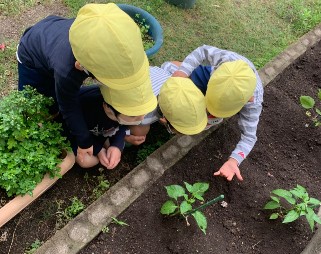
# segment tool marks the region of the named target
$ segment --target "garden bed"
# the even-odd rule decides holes
[[[320,167],[321,161],[321,129],[315,127],[303,108],[299,105],[299,96],[304,95],[315,97],[321,86],[321,43],[308,51],[265,88],[263,110],[258,131],[258,142],[247,160],[242,163],[241,170],[245,181],[239,182],[234,179],[231,183],[212,175],[224,162],[239,139],[239,134],[236,119],[232,119],[214,132],[199,145],[195,147],[180,161],[170,169],[126,210],[117,219],[125,222],[130,226],[109,225],[109,233],[102,233],[84,249],[80,253],[164,253],[261,253],[265,254],[276,253],[301,253],[313,235],[306,220],[302,217],[293,223],[283,225],[279,220],[273,221],[268,219],[270,212],[262,209],[269,198],[270,192],[277,188],[292,189],[298,184],[305,186],[310,196],[321,200],[321,181]],[[175,184],[183,184],[183,180],[190,183],[201,182],[210,182],[210,189],[204,196],[208,200],[224,193],[228,207],[223,207],[219,204],[212,205],[204,210],[208,223],[207,235],[203,234],[190,218],[191,226],[187,227],[185,221],[172,217],[165,217],[160,214],[160,207],[168,199],[164,186]]]

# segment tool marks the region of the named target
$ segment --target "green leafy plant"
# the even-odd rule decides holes
[[[321,110],[316,107],[315,104],[316,104],[314,99],[312,97],[308,96],[300,96],[300,100],[301,106],[307,110],[306,114],[311,118],[315,126],[320,126],[321,124]],[[317,94],[318,99],[321,101],[321,90],[320,88]]]
[[[104,175],[99,175],[97,178],[99,182],[98,181],[98,185],[93,189],[93,195],[95,199],[98,199],[108,188],[109,190],[110,184],[111,183],[107,180],[106,180]]]
[[[126,222],[119,220],[114,217],[110,217],[112,218],[112,223],[114,223],[121,226],[129,226]]]
[[[76,197],[73,197],[71,200],[71,205],[67,207],[64,211],[64,216],[69,220],[71,220],[73,218],[85,209],[85,205]]]
[[[103,231],[101,232],[106,234],[109,233],[110,230],[108,226],[104,226],[101,231]]]
[[[161,214],[174,216],[175,215],[182,215],[186,220],[188,226],[189,224],[188,219],[188,215],[192,214],[198,226],[204,234],[206,234],[207,224],[207,220],[204,214],[200,210],[206,207],[223,199],[225,197],[222,195],[194,209],[193,209],[192,205],[198,200],[199,201],[204,202],[203,194],[207,191],[209,187],[209,183],[195,183],[192,185],[186,182],[184,182],[186,189],[180,185],[175,185],[165,186],[167,193],[170,198],[162,205],[161,210]]]
[[[150,49],[155,43],[153,39],[149,34],[149,32],[150,26],[146,24],[146,20],[145,19],[141,19],[140,14],[135,14],[135,18],[134,19],[137,25],[139,26],[143,43],[144,49],[145,50]]]
[[[46,173],[49,173],[51,177],[59,176],[60,169],[58,165],[62,160],[60,157],[64,148],[69,145],[65,138],[61,136],[60,132],[62,128],[60,123],[55,122],[51,120],[51,116],[48,111],[48,107],[53,103],[53,100],[42,95],[30,87],[26,87],[24,91],[14,91],[0,100],[0,164],[0,187],[5,189],[9,196],[29,193],[32,196],[32,191],[41,180]]]
[[[44,243],[38,239],[36,240],[25,250],[24,254],[31,254],[35,253],[38,248]]]
[[[321,202],[314,198],[310,197],[305,188],[298,184],[295,188],[289,190],[281,189],[276,189],[272,191],[271,199],[264,207],[264,209],[271,210],[277,210],[277,212],[272,213],[269,218],[273,220],[279,218],[283,219],[282,223],[288,223],[292,222],[296,220],[301,216],[305,216],[307,220],[312,231],[314,228],[315,222],[321,224],[321,220],[315,213],[313,209],[318,206],[320,206]]]

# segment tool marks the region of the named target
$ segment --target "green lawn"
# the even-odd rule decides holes
[[[301,36],[321,22],[321,0],[224,0],[219,1],[211,0],[197,0],[194,9],[182,9],[172,6],[163,0],[123,0],[116,3],[124,3],[131,4],[144,9],[151,13],[160,23],[164,31],[164,43],[161,49],[150,61],[151,65],[159,65],[165,61],[174,60],[181,60],[194,49],[203,44],[207,44],[234,51],[249,58],[259,69]],[[0,87],[5,85],[8,79],[17,77],[8,73],[16,72],[14,68],[15,64],[10,63],[14,57],[7,59],[15,52],[11,50],[5,54],[0,54]],[[33,1],[21,1],[5,0],[0,7],[0,12],[15,13],[20,10],[23,2],[27,2],[29,6]],[[79,8],[88,2],[107,3],[111,1],[64,0],[65,4],[70,8],[70,17],[75,16]],[[13,10],[5,6],[8,2],[12,6],[17,2]],[[20,2],[20,8],[17,7]]]

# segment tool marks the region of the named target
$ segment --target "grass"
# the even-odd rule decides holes
[[[144,9],[151,13],[162,25],[164,32],[164,43],[161,49],[150,61],[151,65],[159,65],[166,61],[173,60],[182,60],[194,49],[203,44],[207,44],[234,51],[247,57],[260,69],[269,61],[305,33],[321,22],[321,0],[273,0],[269,1],[263,0],[223,0],[219,1],[197,0],[194,9],[181,9],[171,5],[162,0],[122,0],[121,3],[131,4]],[[10,48],[0,55],[0,89],[11,83],[16,82],[16,65],[13,43]],[[0,4],[0,14],[5,15],[12,15],[34,4],[35,0],[6,0]],[[69,17],[74,17],[83,5],[90,2],[107,3],[113,1],[105,1],[65,0],[64,2],[70,9]]]

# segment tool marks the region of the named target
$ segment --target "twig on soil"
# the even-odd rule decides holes
[[[255,243],[252,247],[253,250],[255,247],[256,246],[263,240],[258,241],[256,244]]]
[[[15,233],[20,222],[22,216],[20,216],[18,221],[15,227],[12,237],[11,243],[7,254],[10,254],[11,249],[15,235]]]

